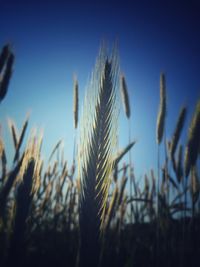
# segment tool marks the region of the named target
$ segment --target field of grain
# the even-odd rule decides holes
[[[42,159],[42,149],[43,135],[34,131],[27,134],[29,117],[25,121],[19,133],[14,121],[10,120],[8,124],[15,151],[12,162],[7,162],[8,155],[4,145],[4,140],[0,137],[0,266],[50,266],[105,267],[109,266],[122,267],[151,267],[162,266],[171,267],[198,266],[200,249],[200,181],[198,165],[200,152],[200,99],[196,103],[188,132],[188,137],[185,144],[180,144],[180,137],[183,130],[187,113],[187,107],[182,105],[171,139],[167,140],[165,135],[167,104],[166,98],[167,92],[165,74],[161,72],[160,79],[160,102],[157,120],[157,131],[155,135],[158,147],[157,168],[144,176],[141,184],[135,176],[132,159],[123,162],[123,157],[129,154],[137,142],[129,137],[129,144],[123,150],[117,151],[117,137],[116,133],[119,109],[119,100],[123,103],[125,117],[128,121],[131,116],[131,106],[129,102],[128,88],[124,74],[120,73],[117,53],[114,48],[110,57],[103,48],[98,57],[85,98],[83,113],[79,115],[79,87],[77,78],[74,78],[74,132],[79,131],[74,140],[73,166],[69,166],[63,155],[62,147],[60,141],[55,145],[46,163]],[[1,50],[0,59],[0,102],[4,101],[8,90],[14,63],[14,55],[9,45],[5,45]],[[165,148],[165,155],[161,155],[160,145]]]

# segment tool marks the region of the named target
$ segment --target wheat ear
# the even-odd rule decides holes
[[[157,143],[160,144],[162,140],[164,132],[165,123],[166,113],[166,84],[165,77],[164,73],[161,73],[160,78],[160,104],[159,111],[157,119]]]
[[[184,124],[186,116],[187,111],[186,107],[182,107],[179,115],[175,129],[173,135],[170,147],[170,152],[172,160],[174,157],[174,153],[175,155],[176,150],[180,137]]]
[[[76,129],[78,125],[78,105],[79,101],[78,94],[79,89],[78,82],[77,78],[74,78],[74,128]]]
[[[185,174],[187,178],[189,174],[191,167],[194,167],[196,163],[198,156],[198,152],[200,144],[200,99],[197,103],[194,115],[193,116],[189,130],[188,140],[185,153]]]
[[[100,251],[100,236],[104,227],[105,215],[105,209],[107,201],[109,185],[113,168],[113,149],[116,143],[115,137],[116,133],[116,79],[117,71],[114,57],[108,60],[108,57],[101,54],[98,60],[86,98],[84,109],[83,120],[82,133],[80,153],[82,155],[79,160],[81,183],[80,207],[79,211],[80,233],[80,241],[79,266],[97,266],[99,261]]]
[[[131,114],[130,107],[129,99],[128,90],[126,82],[125,77],[124,75],[121,75],[121,95],[123,107],[126,115],[129,120]]]

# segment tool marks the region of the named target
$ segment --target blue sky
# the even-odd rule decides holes
[[[82,102],[85,89],[99,49],[100,43],[104,40],[111,46],[117,40],[119,44],[120,66],[126,77],[130,97],[132,138],[138,141],[132,151],[132,155],[137,175],[142,175],[152,167],[156,167],[156,157],[157,153],[155,135],[157,114],[159,102],[159,76],[161,71],[166,72],[167,84],[167,138],[172,134],[181,105],[186,104],[189,109],[187,124],[188,125],[197,100],[200,95],[200,21],[199,17],[200,11],[199,1],[156,1],[43,1],[22,1],[0,0],[0,46],[9,41],[13,46],[16,57],[14,71],[7,96],[0,106],[0,118],[9,153],[13,153],[10,147],[11,139],[7,138],[6,118],[10,117],[14,119],[20,129],[27,112],[31,111],[29,130],[35,126],[44,129],[44,142],[43,151],[47,156],[55,144],[59,139],[63,139],[66,147],[66,157],[71,161],[73,137],[73,76],[76,72],[80,86],[80,102]],[[128,144],[128,123],[122,111],[119,122],[120,148]],[[187,136],[185,131],[183,137]]]

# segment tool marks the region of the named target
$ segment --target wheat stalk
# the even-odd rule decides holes
[[[19,137],[17,128],[14,122],[10,119],[8,119],[8,123],[11,133],[12,137],[15,150],[16,151],[19,140]]]
[[[19,154],[20,150],[25,134],[26,130],[28,126],[28,122],[29,118],[28,115],[23,125],[21,133],[19,138],[17,139],[19,140],[17,144],[14,158],[14,162],[16,162],[19,158]]]
[[[119,163],[122,158],[123,158],[126,153],[130,151],[131,148],[135,145],[136,141],[134,141],[132,142],[123,149],[124,150],[119,151],[117,155],[114,159],[114,166],[116,167]]]
[[[173,135],[170,147],[170,152],[172,160],[173,159],[180,137],[184,124],[186,116],[187,111],[186,107],[182,107],[179,115],[175,129]]]
[[[176,175],[178,183],[180,183],[182,181],[183,177],[183,166],[182,162],[183,154],[183,149],[182,145],[179,146],[178,155],[178,159],[176,163]]]
[[[82,156],[79,159],[79,171],[81,179],[81,188],[79,216],[80,226],[80,236],[81,240],[80,249],[80,266],[97,266],[99,260],[100,250],[100,234],[104,226],[105,214],[105,209],[107,201],[110,178],[113,168],[113,148],[115,148],[116,140],[116,115],[118,114],[116,111],[116,82],[118,71],[115,61],[115,55],[110,59],[102,53],[98,59],[96,66],[88,92],[86,99],[84,108],[83,121],[81,140],[81,145],[80,152]]]
[[[7,160],[5,150],[4,144],[2,139],[0,136],[0,155],[1,161],[2,171],[0,179],[1,182],[3,183],[6,177],[6,170]]]
[[[161,73],[160,78],[160,105],[157,120],[157,143],[160,144],[162,140],[164,132],[165,125],[166,109],[166,84],[165,77],[164,73]]]
[[[11,45],[7,44],[3,46],[0,56],[0,73],[1,73],[6,64],[7,61],[10,54],[10,46]]]
[[[8,56],[7,62],[5,63],[6,65],[5,64],[5,69],[2,76],[0,80],[0,102],[2,101],[7,93],[8,87],[12,73],[12,71],[14,60],[14,54],[11,52]]]
[[[161,146],[159,146],[162,141],[162,140],[164,133],[165,128],[166,108],[166,82],[164,73],[161,73],[160,76],[160,103],[158,115],[157,120],[157,126],[156,130],[158,147],[157,164],[157,173],[158,171],[157,178],[157,216],[158,220],[160,216],[160,192],[160,150],[159,152],[160,147]],[[159,255],[159,225],[157,225],[157,252]]]
[[[22,165],[22,163],[24,159],[24,153],[21,158],[18,162],[18,163],[13,170],[13,171],[10,172],[3,186],[0,191],[0,217],[4,215],[4,212],[8,196],[15,181],[17,180],[18,174]]]
[[[128,90],[125,78],[124,74],[123,76],[122,74],[120,78],[121,82],[121,94],[122,102],[124,110],[125,113],[128,119],[129,119],[131,114],[130,107],[129,99]]]
[[[27,164],[27,168],[24,173],[23,178],[18,187],[17,186],[16,197],[16,205],[14,221],[13,233],[11,237],[10,248],[10,253],[9,257],[11,258],[14,257],[16,261],[16,265],[17,263],[18,265],[22,258],[20,254],[22,248],[24,244],[23,245],[25,235],[25,231],[27,222],[27,220],[30,210],[31,204],[33,197],[33,192],[32,190],[34,178],[35,163],[35,159],[31,158],[33,159],[25,159],[28,161]]]
[[[190,182],[190,190],[192,201],[195,204],[197,201],[199,197],[200,191],[200,185],[197,169],[197,167],[193,167],[192,169],[192,173],[190,179],[191,179]]]
[[[74,128],[76,129],[78,125],[78,102],[79,104],[78,91],[79,89],[78,82],[77,78],[74,78]]]
[[[62,140],[59,140],[56,144],[51,153],[49,157],[48,162],[50,162],[56,151],[60,146],[62,144]]]
[[[200,144],[200,99],[197,103],[196,107],[195,112],[192,119],[189,130],[188,140],[185,153],[185,174],[187,178],[189,174],[191,167],[194,167],[196,163],[198,155],[198,152]]]
[[[119,206],[121,205],[123,200],[125,188],[128,180],[126,176],[123,176],[121,182],[120,188],[119,195],[117,203],[118,207]]]
[[[112,195],[111,201],[110,201],[108,210],[107,215],[107,219],[105,223],[105,227],[104,225],[106,231],[108,231],[110,227],[111,222],[115,214],[115,212],[117,208],[119,193],[118,187],[116,186],[114,191]]]

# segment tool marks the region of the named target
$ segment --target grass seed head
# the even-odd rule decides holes
[[[166,111],[166,84],[165,77],[164,73],[161,73],[160,78],[160,104],[159,111],[157,119],[157,143],[160,144],[162,140],[164,132],[165,125]]]
[[[74,128],[76,129],[78,125],[78,110],[79,100],[78,93],[79,89],[78,82],[77,78],[74,78]]]
[[[194,167],[196,163],[198,156],[198,152],[200,144],[200,99],[197,103],[195,111],[190,125],[188,137],[188,140],[185,152],[185,174],[187,178],[189,174],[191,167]]]
[[[170,150],[171,158],[174,158],[174,153],[175,155],[176,150],[180,137],[184,124],[186,116],[187,111],[186,107],[182,107],[178,118],[174,133],[172,138]]]
[[[128,90],[126,82],[124,75],[121,75],[121,95],[123,107],[126,115],[129,120],[131,114],[130,107],[129,99]]]

